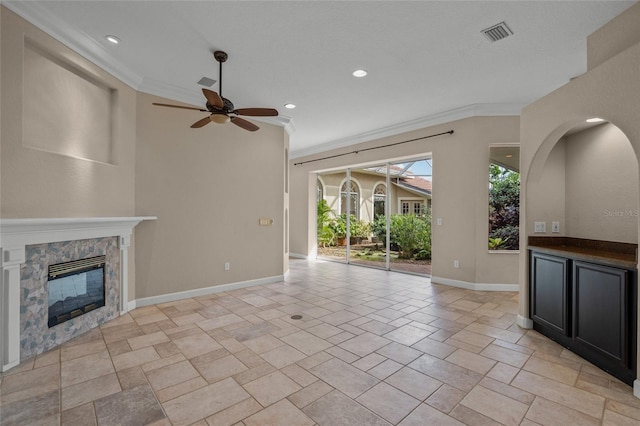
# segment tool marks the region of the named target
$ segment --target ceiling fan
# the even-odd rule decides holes
[[[253,116],[257,117],[278,116],[278,110],[271,108],[245,108],[235,109],[234,105],[229,99],[222,97],[222,65],[228,58],[227,52],[219,51],[214,51],[214,57],[219,64],[219,88],[220,94],[208,89],[203,88],[202,90],[206,100],[206,109],[195,107],[183,106],[158,103],[152,105],[176,108],[195,110],[205,112],[210,112],[210,115],[197,121],[190,126],[192,128],[200,128],[211,122],[222,124],[230,122],[248,131],[255,131],[260,128],[253,123],[238,116]]]

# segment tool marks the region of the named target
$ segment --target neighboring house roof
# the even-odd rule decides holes
[[[418,177],[402,177],[404,178],[397,179],[392,183],[399,187],[412,192],[419,194],[419,195],[431,197],[432,187],[432,182],[426,179]]]
[[[417,195],[431,197],[432,189],[432,182],[429,180],[422,177],[413,175],[412,171],[407,171],[406,167],[402,167],[395,165],[390,165],[390,174],[392,178],[392,183],[397,186],[414,193]],[[366,171],[383,176],[386,176],[386,166],[367,168]]]

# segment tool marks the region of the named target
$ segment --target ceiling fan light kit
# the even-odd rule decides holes
[[[211,121],[220,124],[228,123],[230,121],[230,117],[228,115],[222,114],[211,114],[209,118]]]
[[[255,131],[260,128],[253,123],[238,116],[250,116],[259,117],[278,116],[278,110],[271,108],[245,108],[235,109],[234,105],[229,99],[222,97],[222,65],[228,58],[227,53],[222,51],[213,52],[215,60],[219,63],[219,95],[217,92],[203,88],[202,90],[206,100],[206,109],[195,107],[191,107],[158,103],[152,105],[195,110],[205,112],[210,112],[209,116],[199,120],[190,126],[193,128],[199,128],[211,122],[222,124],[230,122],[248,131]]]

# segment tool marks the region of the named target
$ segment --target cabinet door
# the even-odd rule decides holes
[[[574,339],[605,357],[625,365],[628,363],[628,352],[627,339],[628,327],[626,302],[627,298],[627,277],[628,271],[615,268],[592,264],[585,262],[575,261],[573,265],[573,329]]]
[[[533,321],[538,323],[564,335],[568,337],[569,333],[568,293],[569,287],[568,267],[569,259],[531,252],[531,308]]]

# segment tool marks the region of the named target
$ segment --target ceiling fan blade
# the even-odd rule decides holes
[[[202,127],[211,122],[210,116],[208,116],[204,118],[199,120],[190,126],[192,128],[198,128]]]
[[[167,107],[178,108],[184,109],[195,110],[204,112],[208,112],[206,111],[208,110],[197,107],[193,107],[176,105],[167,104],[159,103],[152,103],[152,105]]]
[[[244,129],[252,132],[258,130],[259,128],[258,126],[254,124],[247,120],[237,117],[231,117],[231,122],[236,125]]]
[[[224,103],[222,99],[218,93],[210,90],[208,89],[203,88],[202,90],[204,95],[209,103],[213,106],[219,109],[223,109]]]
[[[252,116],[278,116],[278,110],[271,108],[242,108],[234,111],[237,115]]]

